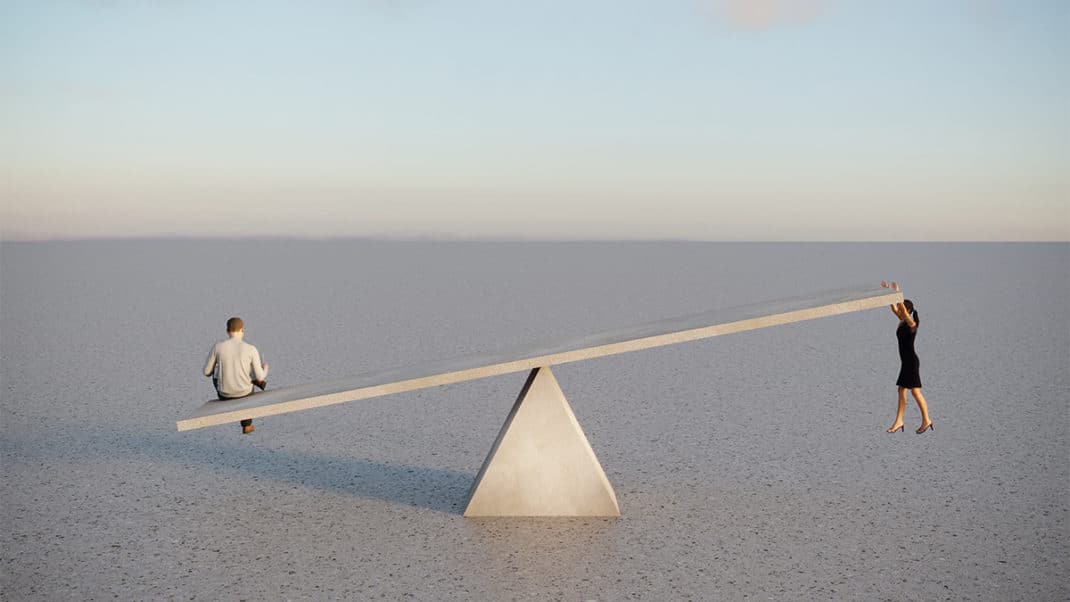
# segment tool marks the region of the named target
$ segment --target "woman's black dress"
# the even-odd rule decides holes
[[[919,370],[920,362],[914,348],[914,343],[916,335],[916,327],[913,331],[905,321],[901,322],[895,333],[898,340],[899,354],[902,362],[901,369],[896,384],[901,387],[912,388],[921,388],[921,383]]]

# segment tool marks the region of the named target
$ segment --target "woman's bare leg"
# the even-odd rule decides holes
[[[904,413],[907,402],[906,395],[906,388],[902,387],[898,387],[898,407],[896,417],[892,427],[886,430],[890,433],[894,432],[901,428],[904,422]]]
[[[929,414],[927,404],[920,387],[916,388],[912,388],[911,392],[917,403],[922,415],[922,424],[916,432],[922,432],[932,424]]]

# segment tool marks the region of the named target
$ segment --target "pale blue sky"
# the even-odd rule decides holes
[[[520,2],[501,1],[217,2],[99,0],[11,2],[0,4],[0,229],[4,238],[244,235],[745,240],[1070,240],[1070,2],[949,1],[903,2],[728,0]]]

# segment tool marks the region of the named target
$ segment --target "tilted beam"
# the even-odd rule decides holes
[[[520,347],[505,351],[464,356],[407,367],[375,371],[352,377],[269,390],[236,400],[208,401],[189,417],[177,422],[177,429],[181,431],[235,422],[248,418],[258,418],[437,386],[639,350],[885,306],[902,301],[902,294],[876,286],[865,285],[768,302],[716,310],[632,326],[579,337]]]

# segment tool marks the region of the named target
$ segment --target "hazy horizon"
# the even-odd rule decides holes
[[[16,233],[8,237],[0,237],[1,243],[129,242],[204,241],[303,241],[311,242],[356,241],[394,243],[560,243],[698,243],[811,244],[835,244],[839,243],[862,244],[1026,244],[1049,245],[1070,244],[1070,240],[1044,239],[1033,240],[1011,239],[1004,240],[956,239],[933,240],[929,239],[741,239],[644,238],[615,238],[533,237],[508,237],[444,235],[300,235],[290,234],[210,235],[177,234],[167,235],[146,235],[54,236],[20,236]]]
[[[852,3],[818,0],[675,0],[668,2],[429,3],[400,0],[341,3],[140,3],[121,1],[76,3],[7,2],[0,13],[0,239],[269,236],[575,240],[936,241],[1070,241],[1070,3],[1057,0]]]

